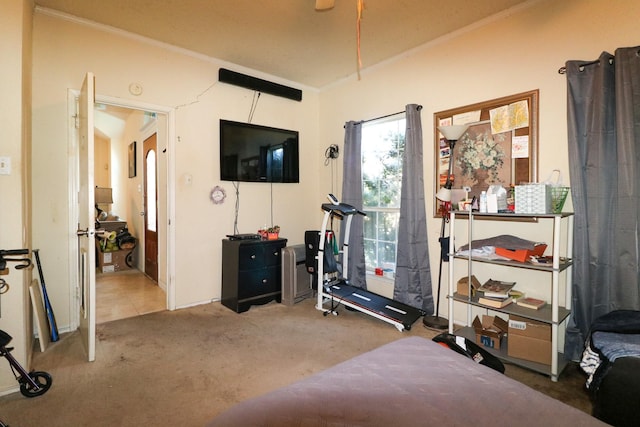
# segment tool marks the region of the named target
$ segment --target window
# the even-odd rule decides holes
[[[363,124],[362,133],[362,171],[363,193],[363,209],[367,215],[364,219],[364,237],[365,259],[367,270],[372,271],[378,267],[395,273],[398,223],[400,214],[400,204],[402,177],[402,159],[404,150],[406,121],[404,114],[385,119]]]
[[[149,231],[157,232],[157,220],[156,216],[157,208],[156,204],[157,202],[156,177],[156,159],[155,150],[150,150],[147,155],[146,162],[146,208],[146,226]]]

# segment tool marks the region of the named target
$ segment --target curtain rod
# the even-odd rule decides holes
[[[361,124],[373,121],[379,120],[397,115],[405,113],[404,109],[403,111],[398,112],[385,115],[369,119],[360,121]]]
[[[406,110],[405,110],[385,115],[365,120],[361,120],[358,124],[366,123],[369,122],[379,120],[397,115],[402,114],[406,112]],[[421,105],[419,105],[415,108],[419,111],[424,107]]]
[[[583,63],[578,67],[582,67],[598,64],[600,63],[600,59],[592,61]],[[566,72],[566,66],[562,66],[558,71],[559,74],[565,74]],[[613,58],[610,58],[608,62],[610,63],[608,64],[613,64]]]

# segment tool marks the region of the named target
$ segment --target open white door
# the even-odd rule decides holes
[[[95,275],[95,221],[94,198],[94,120],[95,78],[92,73],[87,73],[83,82],[79,100],[78,112],[79,140],[79,188],[78,201],[79,205],[78,214],[78,275],[80,282],[80,305],[80,318],[79,325],[83,342],[87,351],[89,361],[95,361],[96,298]]]

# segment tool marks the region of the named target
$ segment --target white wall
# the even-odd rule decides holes
[[[302,243],[305,229],[316,228],[321,219],[320,203],[324,200],[318,192],[319,169],[323,161],[323,148],[318,146],[318,95],[315,91],[253,71],[122,36],[118,33],[101,31],[76,22],[37,12],[34,17],[33,127],[34,169],[39,171],[34,176],[34,244],[40,247],[43,258],[47,260],[49,291],[61,328],[69,325],[73,309],[69,292],[68,246],[70,241],[69,214],[67,88],[79,88],[86,71],[96,74],[96,94],[176,108],[176,140],[167,142],[175,145],[176,206],[176,270],[175,275],[177,308],[220,298],[221,291],[221,239],[233,232],[235,192],[231,182],[219,182],[218,149],[218,122],[220,118],[247,121],[254,92],[217,82],[218,68],[222,66],[303,89],[303,102],[298,102],[263,94],[254,113],[253,123],[299,130],[300,134],[301,184],[273,184],[273,221],[282,227],[282,234],[293,244]],[[271,185],[241,183],[240,188],[239,232],[253,232],[270,220]],[[224,205],[213,205],[209,200],[209,192],[216,184],[226,188],[228,196]],[[131,82],[140,83],[145,91],[138,98],[128,93]],[[184,179],[187,174],[192,177],[191,184]]]
[[[360,81],[352,79],[322,90],[321,99],[320,140],[341,145],[344,138],[343,125],[345,121],[368,119],[403,110],[407,103],[423,104],[422,116],[424,151],[425,190],[428,214],[433,212],[434,177],[433,116],[436,112],[536,89],[540,89],[539,130],[539,177],[545,178],[553,169],[560,169],[568,182],[568,166],[565,76],[558,74],[558,70],[568,59],[594,60],[603,50],[613,52],[618,47],[640,45],[637,18],[640,14],[640,2],[633,0],[608,1],[604,0],[545,0],[530,2],[498,19],[490,20],[481,25],[461,30],[384,64],[364,71]],[[434,289],[437,283],[440,220],[431,217],[428,221],[428,236]],[[329,192],[329,171],[325,168],[320,182],[326,186],[320,192]],[[447,315],[446,299],[441,298],[441,313]],[[447,278],[445,270],[443,293]]]

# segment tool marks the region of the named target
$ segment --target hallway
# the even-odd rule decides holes
[[[120,272],[96,274],[96,323],[98,324],[164,310],[166,309],[166,294],[158,285],[138,270],[129,270]]]

